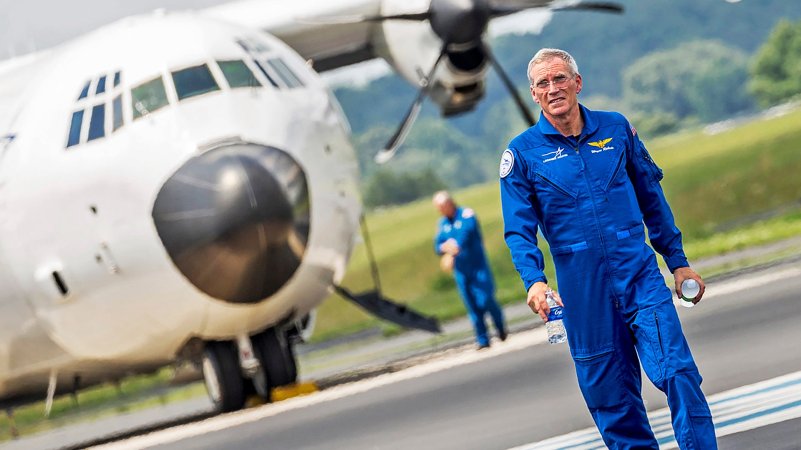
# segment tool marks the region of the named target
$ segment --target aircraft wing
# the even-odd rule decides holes
[[[373,31],[377,26],[373,23],[322,23],[325,19],[333,17],[372,16],[380,14],[381,0],[243,0],[205,9],[203,13],[228,21],[263,30],[279,38],[305,58],[313,60],[315,70],[320,72],[353,64],[378,57],[373,51],[372,38]]]

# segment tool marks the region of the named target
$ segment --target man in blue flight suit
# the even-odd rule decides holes
[[[444,257],[448,269],[452,269],[456,283],[475,331],[478,349],[483,349],[490,346],[485,319],[486,313],[490,315],[501,340],[505,340],[507,336],[503,313],[495,298],[493,276],[486,258],[480,228],[474,211],[469,208],[458,207],[448,192],[439,190],[433,197],[433,203],[442,215],[437,227],[437,233],[434,240],[435,251]]]
[[[643,221],[654,249],[661,254],[674,277],[677,295],[681,296],[681,282],[692,277],[702,287],[694,302],[699,301],[704,291],[703,279],[690,268],[682,248],[681,236],[659,183],[663,175],[626,119],[620,113],[592,111],[577,102],[583,83],[575,61],[566,51],[542,48],[527,66],[532,96],[542,109],[540,122],[513,139],[501,158],[500,179],[505,235],[515,265],[527,289],[527,304],[546,321],[550,309],[544,297],[548,289],[542,253],[536,248],[538,227],[549,243],[556,269],[569,344],[581,392],[606,445],[614,449],[659,448],[649,424],[641,395],[640,363],[655,386],[666,393],[675,435],[681,449],[717,449],[710,411],[700,385],[702,380],[689,349],[674,306],[652,249],[645,243]]]

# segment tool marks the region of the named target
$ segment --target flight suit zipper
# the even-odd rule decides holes
[[[606,271],[611,283],[611,277],[612,279],[610,260],[607,251],[603,235],[602,228],[598,215],[596,205],[596,198],[593,192],[593,187],[588,177],[584,159],[580,152],[581,138],[579,138],[574,148],[579,158],[583,175],[591,200],[593,214],[595,221],[598,235],[606,264]],[[615,294],[614,289],[611,290],[614,297],[614,303],[617,309],[619,309],[619,302]]]
[[[664,351],[661,333],[658,316],[655,311],[653,314],[654,316],[655,326],[657,333],[657,337],[661,355],[664,355]]]

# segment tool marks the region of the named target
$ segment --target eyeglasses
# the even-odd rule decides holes
[[[573,78],[566,75],[557,75],[550,81],[544,79],[538,82],[532,86],[541,91],[545,91],[549,90],[551,86],[557,89],[562,89],[566,87],[569,81]]]

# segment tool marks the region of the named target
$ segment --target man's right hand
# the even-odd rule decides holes
[[[540,316],[544,322],[547,322],[547,317],[550,312],[550,308],[547,303],[546,296],[546,292],[550,289],[546,282],[536,282],[529,288],[526,302],[532,311]],[[558,304],[564,306],[561,299],[555,290],[554,295]]]

